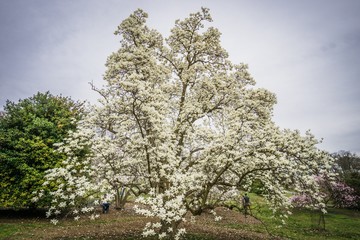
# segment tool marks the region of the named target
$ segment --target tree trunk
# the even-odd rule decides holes
[[[128,190],[127,192],[125,187],[121,187],[116,189],[115,204],[115,208],[118,209],[123,209],[127,199],[129,195],[129,191]]]

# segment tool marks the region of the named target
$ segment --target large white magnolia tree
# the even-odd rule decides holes
[[[205,28],[205,23],[212,21],[209,10],[205,8],[181,21],[177,19],[169,37],[165,39],[156,31],[146,27],[147,13],[138,9],[120,24],[115,34],[121,36],[121,48],[109,56],[106,64],[107,70],[104,76],[106,83],[101,89],[92,86],[101,96],[98,105],[91,108],[87,117],[78,123],[78,128],[59,148],[68,154],[68,159],[59,167],[47,172],[47,184],[52,184],[55,190],[50,192],[54,205],[49,209],[48,216],[59,214],[62,209],[74,208],[75,220],[80,212],[86,213],[92,209],[83,205],[85,199],[99,197],[106,193],[114,196],[120,205],[126,194],[122,194],[122,187],[126,187],[128,193],[137,197],[137,212],[159,220],[145,225],[144,236],[156,234],[161,238],[168,236],[176,239],[186,230],[178,228],[186,213],[200,214],[241,191],[247,191],[255,181],[262,186],[264,196],[274,211],[287,211],[289,207],[289,190],[295,194],[307,194],[313,197],[321,208],[321,195],[313,175],[330,172],[332,161],[328,154],[316,148],[317,140],[308,132],[302,137],[298,131],[280,130],[271,119],[276,98],[274,94],[264,89],[254,88],[255,82],[244,64],[233,64],[220,43],[220,32],[214,27]]]

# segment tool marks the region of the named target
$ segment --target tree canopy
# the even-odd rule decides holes
[[[121,36],[120,49],[109,56],[106,64],[107,70],[104,76],[105,86],[101,89],[93,87],[101,95],[100,104],[92,108],[89,115],[80,122],[77,130],[65,140],[60,149],[69,156],[60,167],[50,170],[47,176],[48,182],[61,182],[61,188],[51,194],[58,200],[53,209],[49,210],[49,216],[69,206],[78,206],[75,200],[85,197],[97,197],[108,192],[118,197],[118,189],[124,186],[136,197],[138,202],[149,206],[145,208],[136,207],[138,213],[159,218],[159,223],[150,223],[145,227],[144,236],[156,234],[161,238],[168,236],[177,238],[186,231],[178,228],[186,213],[199,214],[251,188],[254,182],[261,182],[263,195],[274,211],[286,211],[290,206],[289,193],[309,193],[317,202],[317,207],[322,208],[322,199],[314,175],[325,173],[331,176],[332,160],[329,154],[316,148],[318,141],[309,131],[304,135],[288,129],[282,130],[271,119],[276,98],[274,94],[265,89],[255,87],[255,81],[251,76],[245,63],[235,64],[231,62],[225,49],[221,46],[219,29],[204,26],[213,20],[208,9],[204,8],[183,20],[176,20],[169,37],[165,38],[155,30],[149,29],[146,24],[147,14],[139,8],[120,24],[114,34]],[[82,208],[73,212],[87,212],[88,208]],[[77,153],[84,149],[84,154],[80,159]]]
[[[44,180],[45,171],[56,166],[60,162],[65,159],[65,155],[55,151],[54,144],[58,142],[62,142],[69,130],[74,130],[76,125],[74,119],[79,118],[81,110],[81,104],[75,102],[69,98],[60,96],[54,96],[47,92],[45,93],[38,93],[27,99],[21,100],[17,103],[7,101],[4,107],[4,114],[0,119],[0,206],[5,207],[13,207],[17,208],[34,205],[31,201],[34,192],[42,188],[42,184]]]
[[[350,188],[354,189],[355,193],[356,194],[358,199],[360,199],[360,156],[354,153],[348,152],[350,151],[340,151],[331,155],[334,157],[339,168],[338,170],[341,180],[347,184]],[[360,207],[360,203],[358,200],[357,205],[358,210]]]

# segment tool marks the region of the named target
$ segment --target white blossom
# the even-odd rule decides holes
[[[56,219],[51,219],[51,221],[50,222],[55,225],[57,225],[58,222],[60,222]]]

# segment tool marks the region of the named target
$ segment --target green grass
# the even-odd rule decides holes
[[[18,225],[16,224],[1,224],[0,227],[0,239],[5,239],[5,238],[13,235],[20,230]]]
[[[47,228],[47,226],[50,230],[50,224],[46,223],[23,223],[19,222],[15,223],[16,222],[12,223],[0,223],[0,239],[9,239],[11,236],[11,239],[17,239],[16,236],[17,234],[21,233],[21,238],[27,237],[28,239],[33,238],[30,232],[34,229],[37,228]]]
[[[325,221],[325,229],[318,224],[319,218],[320,217],[319,212],[316,212],[308,210],[294,210],[287,220],[285,225],[281,224],[280,220],[272,217],[272,213],[265,205],[263,199],[255,195],[252,195],[252,212],[254,216],[261,220],[265,224],[253,225],[229,225],[226,227],[244,229],[252,231],[266,233],[268,231],[274,235],[290,239],[296,239],[323,240],[334,239],[338,240],[347,239],[360,239],[360,212],[356,210],[340,209],[328,209],[328,213],[324,215]]]

